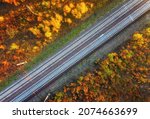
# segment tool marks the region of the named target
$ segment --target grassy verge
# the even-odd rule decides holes
[[[121,4],[121,3],[126,0],[113,0],[113,2],[110,2],[107,6],[106,8],[106,6],[102,8],[98,9],[97,7],[96,12],[83,22],[80,24],[68,34],[63,37],[60,38],[53,43],[49,45],[36,57],[30,62],[26,65],[24,70],[27,71],[33,70],[32,69],[43,61],[50,56],[51,56],[61,49],[63,47],[72,40],[83,31],[83,30],[88,28],[89,27],[99,19],[105,15],[109,12],[114,8]],[[4,89],[4,88],[12,83],[19,78],[17,77],[23,73],[23,71],[17,71],[16,73],[4,81],[5,82],[0,83],[0,91]]]

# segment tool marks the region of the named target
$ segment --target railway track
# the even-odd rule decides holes
[[[53,56],[49,58],[26,75],[1,92],[0,93],[0,101],[6,101],[4,102],[13,101],[27,101],[27,99],[33,95],[33,92],[37,92],[46,85],[56,79],[56,78],[67,70],[82,59],[89,54],[98,47],[102,45],[106,42],[112,37],[120,31],[126,27],[133,22],[147,11],[150,10],[150,0],[131,0],[129,1],[102,20],[98,22],[93,26],[89,29],[83,33],[79,37],[75,39]]]

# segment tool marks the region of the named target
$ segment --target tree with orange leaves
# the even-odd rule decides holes
[[[2,2],[10,3],[11,4],[18,5],[18,0],[2,0]]]

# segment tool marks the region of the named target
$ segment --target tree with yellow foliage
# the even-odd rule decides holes
[[[55,32],[59,32],[62,22],[63,18],[60,14],[56,13],[55,12],[55,17],[52,17],[50,23],[53,28],[51,29]]]
[[[139,33],[135,33],[133,36],[133,40],[139,40],[143,38],[143,35]]]
[[[137,33],[136,32],[133,36],[133,40],[135,40],[137,45],[141,46],[142,47],[144,43],[144,41],[143,34]]]
[[[10,50],[15,50],[19,49],[19,47],[16,43],[12,43],[10,47]]]
[[[80,19],[84,14],[88,12],[88,8],[86,4],[84,3],[86,2],[79,2],[81,3],[77,3],[76,7],[71,11],[72,14],[75,18]]]
[[[149,37],[150,37],[150,28],[146,28],[145,31],[144,31],[146,36]]]
[[[88,8],[86,4],[84,3],[86,2],[80,2],[82,3],[78,3],[76,7],[78,11],[82,14],[85,14],[88,10]]]
[[[71,24],[72,22],[73,21],[69,18],[66,18],[65,21],[66,23]]]
[[[65,16],[66,14],[71,12],[71,7],[70,9],[69,5],[65,5],[63,9]]]

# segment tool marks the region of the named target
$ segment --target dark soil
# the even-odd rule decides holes
[[[16,7],[14,5],[6,3],[0,2],[0,15],[3,15],[9,13],[9,11],[14,10]]]

